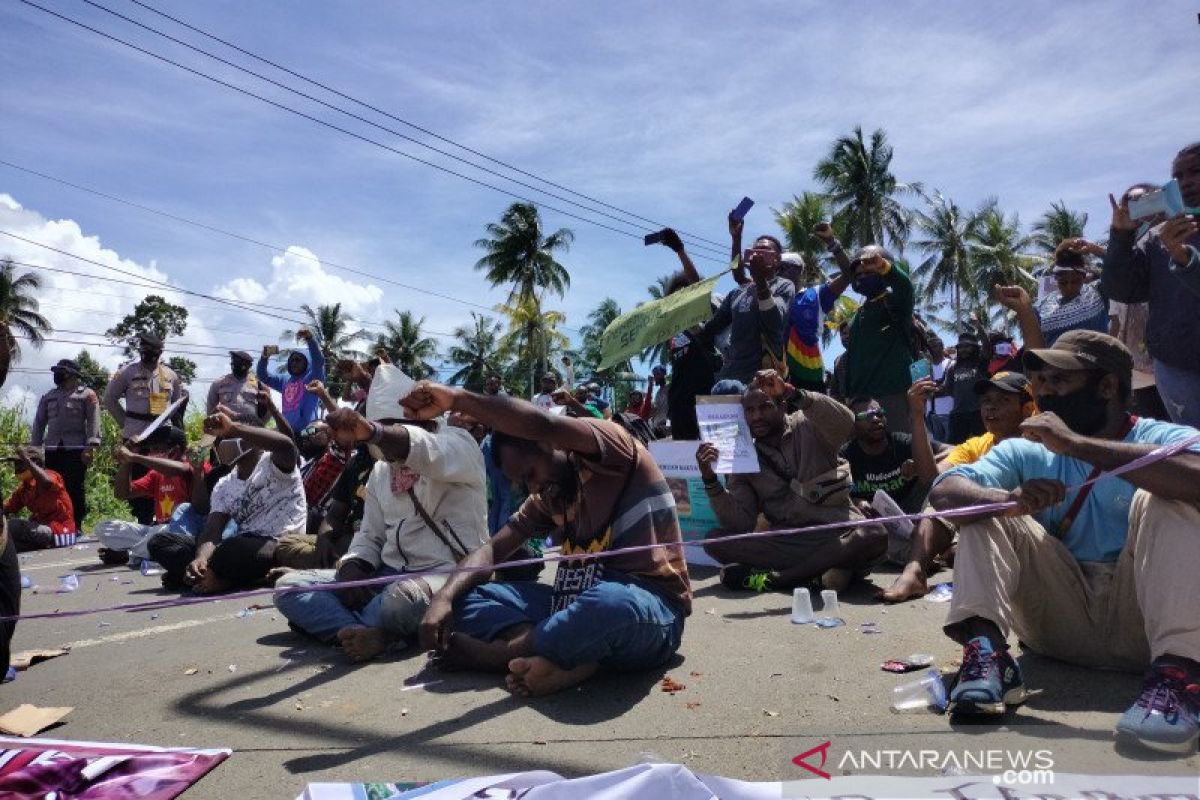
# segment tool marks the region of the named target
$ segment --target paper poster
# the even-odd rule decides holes
[[[718,474],[743,474],[759,472],[759,465],[752,438],[739,397],[735,395],[697,396],[696,416],[702,440],[716,446],[720,454],[713,470]]]
[[[130,440],[135,444],[139,444],[147,439],[159,428],[176,414],[182,405],[188,402],[188,397],[186,394],[166,407],[163,412],[140,433]]]
[[[695,457],[701,441],[691,441],[656,440],[649,443],[648,449],[665,478],[697,479],[701,477],[699,467]]]
[[[712,313],[710,295],[722,273],[663,298],[641,305],[619,317],[609,324],[602,335],[601,347],[602,359],[597,369],[601,370],[614,366],[652,346],[666,341],[676,334],[708,319]]]

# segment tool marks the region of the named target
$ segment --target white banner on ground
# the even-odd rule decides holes
[[[702,440],[716,446],[720,454],[713,470],[718,474],[734,474],[757,473],[760,469],[757,455],[739,396],[733,395],[717,395],[713,396],[696,396],[696,414]]]

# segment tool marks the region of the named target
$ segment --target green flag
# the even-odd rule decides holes
[[[663,342],[676,334],[710,318],[712,311],[709,296],[722,273],[662,298],[640,306],[615,319],[602,334],[601,348],[602,358],[598,369],[607,369],[653,345]]]

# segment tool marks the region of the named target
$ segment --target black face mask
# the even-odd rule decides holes
[[[60,387],[64,386],[69,380],[70,376],[63,372],[59,371],[53,373],[52,378],[55,386]]]
[[[1091,376],[1085,385],[1066,395],[1039,395],[1037,400],[1039,409],[1044,412],[1051,412],[1059,416],[1073,432],[1086,436],[1091,436],[1103,429],[1107,419],[1107,404],[1099,395],[1098,386],[1104,375]]]
[[[887,289],[887,282],[884,276],[873,273],[863,273],[857,275],[853,278],[852,283],[854,290],[868,299],[872,299]]]
[[[231,371],[234,376],[240,380],[244,378],[248,375],[250,369],[249,365],[240,362],[231,365]]]

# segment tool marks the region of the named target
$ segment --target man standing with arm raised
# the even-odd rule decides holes
[[[511,479],[527,484],[531,496],[496,536],[470,555],[434,597],[420,627],[422,647],[440,652],[449,666],[507,672],[507,688],[520,695],[550,694],[584,681],[599,669],[636,670],[662,665],[677,650],[692,601],[673,495],[647,451],[619,426],[605,421],[549,415],[522,401],[478,395],[423,380],[402,403],[413,417],[430,419],[450,411],[464,413],[493,428],[493,459]],[[591,555],[633,546],[664,545],[603,559],[581,558],[560,563],[553,587],[531,582],[485,583],[492,568],[528,539],[540,537],[561,529],[563,555]]]

